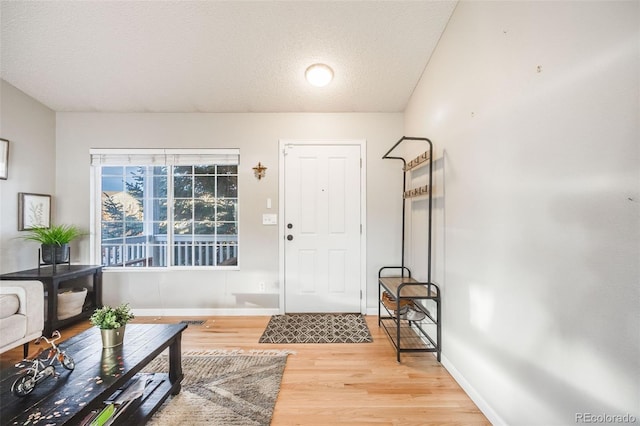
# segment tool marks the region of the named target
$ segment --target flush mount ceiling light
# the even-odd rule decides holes
[[[305,72],[305,76],[308,82],[312,85],[318,87],[323,87],[329,84],[333,78],[333,70],[326,64],[317,63],[308,67]]]

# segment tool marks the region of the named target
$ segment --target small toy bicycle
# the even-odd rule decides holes
[[[66,370],[73,370],[75,367],[75,363],[72,357],[68,355],[58,347],[54,342],[62,337],[56,329],[49,340],[43,336],[37,339],[35,343],[39,344],[41,339],[44,339],[51,347],[45,360],[38,357],[46,350],[42,347],[33,358],[24,360],[15,367],[24,368],[17,373],[20,376],[14,381],[11,387],[11,392],[16,396],[23,397],[31,393],[39,383],[55,374],[54,362],[58,360]]]

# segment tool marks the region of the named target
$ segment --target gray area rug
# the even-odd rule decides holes
[[[258,343],[369,343],[373,341],[370,331],[362,315],[358,314],[325,314],[314,313],[310,314],[289,314],[272,316],[264,332],[260,338]]]
[[[182,355],[182,365],[184,377],[181,391],[178,395],[169,397],[147,424],[160,426],[175,425],[221,425],[230,426],[269,425],[277,398],[288,353],[283,351],[210,351],[196,354],[187,352]],[[161,355],[144,369],[144,372],[168,372],[168,356]]]

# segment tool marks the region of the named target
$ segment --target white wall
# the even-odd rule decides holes
[[[445,363],[495,423],[514,425],[575,425],[577,413],[634,415],[640,422],[640,258],[639,127],[640,25],[639,2],[461,2],[458,6],[405,112],[405,134],[432,138],[441,156],[436,169],[436,196],[443,200],[436,210],[437,256],[434,280],[443,286],[443,352]]]
[[[389,193],[389,186],[400,181],[400,177],[387,162],[382,162],[381,156],[402,134],[403,114],[150,114],[58,113],[56,143],[57,172],[56,190],[59,216],[66,222],[72,222],[88,228],[90,219],[89,148],[174,148],[223,147],[240,148],[239,188],[240,202],[240,271],[213,271],[107,272],[104,278],[104,303],[130,302],[134,309],[159,310],[166,313],[168,309],[208,313],[244,313],[236,303],[235,292],[259,293],[259,281],[265,281],[268,292],[278,292],[278,227],[261,225],[262,213],[277,213],[278,199],[278,139],[367,139],[368,171],[368,255],[367,260],[368,282],[368,306],[375,308],[377,296],[376,270],[384,264],[398,262],[400,237],[387,225],[389,217],[398,217],[401,205],[387,203],[384,195]],[[259,161],[268,168],[265,178],[259,181],[253,176],[253,168]],[[83,262],[90,262],[88,237],[77,248]],[[258,308],[278,308],[277,303],[264,301]],[[272,210],[266,210],[266,198],[272,198]]]
[[[8,180],[0,180],[0,273],[7,273],[25,269],[38,268],[38,243],[28,242],[16,238],[21,234],[18,230],[18,193],[22,192],[54,195],[56,170],[55,165],[55,113],[45,106],[4,81],[0,79],[0,138],[10,140]],[[55,214],[56,198],[52,196],[52,221],[56,219]]]

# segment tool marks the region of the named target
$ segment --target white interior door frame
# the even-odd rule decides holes
[[[279,214],[280,220],[278,220],[279,250],[279,279],[280,293],[279,306],[280,314],[285,314],[285,234],[286,232],[284,220],[285,214],[285,169],[284,165],[285,157],[285,146],[290,145],[323,145],[327,146],[336,145],[354,145],[359,146],[361,162],[360,175],[361,186],[360,191],[360,222],[362,226],[360,237],[360,252],[361,256],[360,275],[360,288],[362,296],[360,300],[360,312],[365,315],[367,298],[366,273],[366,237],[367,233],[366,218],[366,139],[330,140],[279,139],[279,189],[278,193],[279,203]]]

